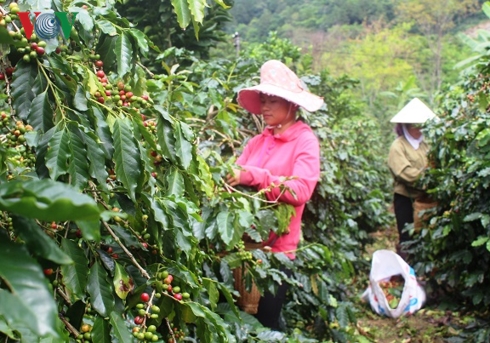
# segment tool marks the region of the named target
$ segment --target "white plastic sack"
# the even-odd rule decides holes
[[[399,255],[392,251],[388,250],[378,250],[373,254],[372,263],[370,274],[370,285],[363,294],[362,297],[365,301],[369,301],[372,308],[376,313],[390,317],[395,318],[405,314],[412,314],[422,307],[426,299],[426,295],[424,290],[418,283],[414,271]],[[379,282],[388,280],[394,275],[401,275],[404,279],[404,286],[398,306],[394,309],[390,308],[388,302]]]

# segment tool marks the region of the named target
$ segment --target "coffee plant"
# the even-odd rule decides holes
[[[324,158],[322,179],[305,221],[305,238],[293,262],[281,254],[273,254],[257,249],[248,251],[242,239],[245,234],[258,243],[272,230],[281,233],[287,226],[291,210],[288,205],[265,201],[264,191],[228,187],[222,179],[231,171],[243,142],[262,128],[261,121],[241,111],[234,100],[238,88],[253,83],[263,60],[241,57],[234,61],[203,62],[184,49],[172,48],[161,52],[171,60],[186,59],[188,67],[161,62],[162,73],[141,63],[155,47],[145,34],[116,12],[114,1],[25,1],[1,4],[0,34],[2,46],[0,65],[0,210],[0,256],[3,262],[0,266],[0,338],[5,341],[38,342],[173,342],[198,340],[204,342],[292,341],[296,342],[332,339],[340,342],[355,338],[354,317],[343,277],[353,277],[365,233],[387,220],[378,210],[384,195],[367,184],[382,179],[377,163],[368,165],[369,146],[354,148],[352,141],[371,137],[372,126],[348,126],[344,120],[336,120],[340,106],[305,118],[311,122],[322,142]],[[255,318],[240,311],[234,301],[233,269],[246,265],[247,286],[254,280],[261,290],[275,290],[279,282],[288,282],[292,285],[285,311],[285,334],[264,329]],[[48,9],[76,14],[71,30],[45,41],[36,33],[29,36],[19,20],[19,12]],[[201,24],[205,1],[197,0],[188,2],[172,1],[180,26]],[[340,95],[344,82],[313,76],[304,80],[319,95],[331,88],[327,103],[349,103]],[[349,160],[357,161],[356,167],[368,171],[366,180],[354,171],[343,173]],[[289,280],[281,270],[284,265],[295,271]],[[351,118],[361,119],[355,109]],[[282,185],[281,192],[290,191]]]
[[[438,204],[437,208],[431,210],[420,233],[415,234],[410,246],[410,250],[420,274],[430,275],[428,291],[436,300],[445,295],[461,309],[477,311],[480,322],[468,327],[464,335],[467,342],[488,341],[490,336],[488,308],[490,300],[487,290],[489,285],[488,278],[490,255],[489,231],[490,227],[489,199],[488,190],[490,183],[489,175],[490,165],[488,161],[490,134],[489,95],[490,75],[488,50],[483,49],[473,65],[464,70],[459,83],[449,86],[440,97],[439,113],[441,121],[430,123],[426,129],[426,136],[431,145],[430,157],[431,163],[420,183]],[[476,49],[488,43],[488,35],[482,34],[478,45],[473,44]],[[488,6],[488,2],[486,8],[489,15]]]

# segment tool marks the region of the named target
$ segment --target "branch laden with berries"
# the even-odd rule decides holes
[[[208,238],[224,250],[232,250],[253,219],[243,210],[256,200],[238,201],[225,190],[205,160],[197,154],[194,133],[176,111],[182,106],[174,87],[185,85],[184,75],[169,67],[167,75],[154,75],[138,61],[152,46],[144,34],[119,17],[108,1],[100,8],[93,2],[78,3],[52,1],[52,10],[78,12],[69,39],[59,36],[56,48],[33,34],[28,40],[16,14],[21,11],[38,10],[23,3],[11,3],[1,9],[0,32],[9,42],[3,45],[0,68],[1,148],[0,208],[4,211],[0,220],[0,257],[13,263],[0,266],[0,337],[6,342],[20,339],[34,342],[48,336],[54,341],[65,342],[70,338],[80,342],[182,341],[187,336],[205,342],[231,342],[231,329],[215,311],[221,294],[229,304],[230,311],[240,318],[233,301],[231,281],[224,282],[221,274],[203,273],[203,265],[214,265],[218,255],[202,253],[200,244],[206,246],[193,231],[203,220],[202,211],[209,211],[206,220],[228,224]],[[225,205],[232,197],[237,204],[228,210]],[[230,266],[222,264],[224,272],[231,274]],[[222,207],[220,211],[214,211],[215,204]],[[25,282],[36,285],[32,290]]]

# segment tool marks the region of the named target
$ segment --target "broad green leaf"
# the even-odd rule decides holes
[[[157,121],[157,135],[158,141],[162,150],[163,157],[169,159],[174,162],[177,162],[176,151],[176,142],[174,132],[176,129],[173,121],[168,114],[165,109],[160,106],[156,106],[154,107],[160,115]]]
[[[229,244],[232,241],[234,233],[233,220],[233,214],[228,211],[221,211],[217,216],[217,224],[219,233],[221,237],[221,238],[225,244]]]
[[[226,9],[231,7],[229,6],[222,0],[214,0],[215,2],[224,8]]]
[[[489,237],[485,236],[481,236],[476,240],[471,243],[472,246],[475,247],[481,246],[487,243],[490,239]]]
[[[128,190],[129,196],[133,201],[136,201],[136,193],[138,185],[140,181],[142,168],[140,158],[138,152],[138,146],[134,140],[133,135],[127,123],[124,119],[118,118],[115,122],[113,128],[115,170],[118,178]]]
[[[103,151],[100,146],[100,141],[96,135],[92,133],[84,134],[84,140],[86,147],[86,151],[87,157],[90,162],[89,167],[89,172],[90,176],[98,181],[98,186],[104,190],[108,190],[107,189],[106,181],[108,177],[108,173],[106,169],[105,160],[105,156]]]
[[[171,0],[172,5],[174,8],[175,13],[177,17],[178,22],[181,28],[185,29],[189,24],[191,20],[191,14],[188,7],[188,1],[186,0]]]
[[[17,295],[11,293],[3,289],[0,289],[0,315],[5,316],[7,323],[6,330],[12,332],[11,330],[20,331],[25,327],[30,330],[39,335],[38,321],[35,315],[30,308],[19,299]]]
[[[69,135],[67,129],[61,129],[54,134],[49,141],[49,148],[46,155],[46,166],[50,173],[50,175],[53,180],[57,180],[59,176],[64,175],[68,172],[68,158],[70,154],[69,143]]]
[[[483,214],[479,212],[475,212],[465,216],[463,220],[466,222],[473,221],[479,219],[481,219],[482,215]]]
[[[112,327],[112,333],[119,343],[132,343],[133,341],[133,337],[130,332],[130,331],[126,325],[124,320],[121,315],[115,312],[111,312],[110,317],[110,323]]]
[[[192,18],[192,22],[194,31],[195,31],[195,35],[196,39],[199,39],[199,35],[200,29],[199,22],[198,22]]]
[[[189,6],[189,9],[193,17],[193,21],[198,22],[196,23],[202,24],[205,12],[205,8],[207,5],[206,0],[194,0],[188,2]]]
[[[100,143],[100,147],[104,152],[105,158],[109,160],[113,158],[114,148],[111,131],[105,119],[104,114],[100,110],[100,109],[96,107],[92,107],[93,112],[96,122],[96,134],[98,138],[97,142]]]
[[[215,281],[208,279],[203,279],[203,287],[206,289],[209,296],[209,300],[211,309],[214,311],[216,307],[219,300],[219,293]]]
[[[175,131],[174,133],[176,141],[176,152],[182,164],[185,169],[189,168],[189,166],[193,158],[192,153],[192,144],[184,137],[180,123],[176,121],[175,126]]]
[[[104,64],[104,68],[108,68],[108,70],[112,68],[114,64],[117,60],[115,49],[116,43],[118,36],[102,35],[100,38],[96,49],[100,55],[102,60]]]
[[[36,166],[36,171],[40,178],[44,179],[49,177],[49,171],[45,164],[45,159],[48,151],[49,145],[49,141],[52,137],[52,135],[56,132],[56,128],[54,127],[44,133],[40,132],[38,133],[39,135],[36,141],[36,161],[35,168]]]
[[[113,36],[117,34],[117,31],[114,25],[110,22],[106,20],[97,19],[96,24],[101,31],[110,36]]]
[[[166,193],[168,197],[169,196],[182,197],[184,194],[184,180],[182,175],[179,169],[173,166],[166,171],[166,173],[167,189]]]
[[[123,31],[117,38],[115,43],[115,47],[114,47],[117,60],[117,72],[120,78],[125,76],[131,69],[133,63],[132,59],[133,53],[130,37]]]
[[[12,339],[17,339],[18,337],[14,332],[9,326],[4,317],[0,314],[0,332],[5,334],[7,336]],[[13,318],[9,318],[9,321],[12,321]],[[2,311],[0,308],[0,312],[2,312]],[[0,29],[1,31],[1,27]]]
[[[82,235],[86,240],[90,240],[94,241],[99,242],[101,238],[100,227],[100,221],[98,220],[76,220],[75,222],[76,224],[79,228],[82,234]]]
[[[99,316],[97,316],[94,321],[94,324],[91,332],[92,338],[92,342],[105,343],[111,343],[110,330],[109,322]]]
[[[118,237],[123,243],[125,245],[129,247],[136,247],[141,248],[142,246],[137,237],[129,231],[122,227],[123,226],[115,225],[111,225],[112,230],[115,232]]]
[[[68,168],[70,176],[70,183],[75,187],[80,190],[86,187],[89,178],[88,171],[89,167],[87,157],[86,149],[84,144],[82,140],[79,136],[80,132],[77,128],[72,127],[68,134],[69,138],[70,159],[69,168]]]
[[[31,108],[29,113],[28,122],[32,125],[34,129],[44,132],[48,131],[54,125],[53,120],[54,112],[50,104],[50,100],[47,91],[44,91],[36,96],[33,100],[31,104]]]
[[[142,31],[135,29],[129,29],[129,31],[128,31],[131,35],[136,41],[142,56],[147,57],[148,51],[149,51],[148,40],[146,36]]]
[[[113,281],[115,291],[118,296],[123,300],[127,298],[128,293],[132,291],[134,287],[133,281],[126,271],[123,266],[122,266],[116,262],[115,265],[115,273]]]
[[[62,239],[62,250],[74,260],[74,264],[61,266],[61,269],[63,277],[63,283],[69,291],[70,298],[73,300],[84,299],[86,294],[85,291],[87,284],[89,268],[88,267],[88,261],[83,251],[75,242],[68,239]]]
[[[21,60],[16,65],[15,70],[13,74],[14,78],[11,85],[12,89],[13,102],[13,106],[16,112],[16,115],[25,120],[28,118],[31,106],[31,103],[37,94],[35,94],[32,87],[35,82],[38,72],[37,64],[27,63]]]
[[[237,317],[240,317],[239,312],[235,304],[234,298],[233,297],[229,289],[222,283],[216,283],[216,285],[219,290],[226,300],[233,312]]]
[[[75,108],[76,109],[80,111],[84,112],[88,110],[86,93],[85,88],[81,85],[79,83],[74,99],[73,104]]]
[[[13,216],[13,225],[20,238],[25,242],[27,247],[32,254],[61,265],[68,264],[72,264],[74,261],[62,251],[52,238],[45,234],[43,230],[39,227],[34,219],[27,218],[19,216]]]
[[[92,18],[89,13],[85,10],[81,9],[76,16],[76,20],[81,23],[82,27],[87,31],[91,31],[92,30],[94,26],[94,22]]]
[[[0,209],[8,211],[28,217],[48,221],[57,221],[76,220],[80,219],[87,220],[98,220],[100,216],[100,211],[93,199],[86,195],[78,192],[68,185],[47,179],[41,180],[34,180],[22,182],[18,181],[13,181],[6,183],[0,185]]]
[[[220,316],[209,309],[200,304],[192,302],[186,302],[182,305],[188,307],[197,318],[203,318],[207,325],[206,326],[208,332],[212,332],[221,335],[226,336],[226,331],[227,325]]]
[[[238,212],[238,216],[240,225],[244,228],[249,228],[253,223],[254,218],[252,214],[248,211],[243,210],[239,210]]]
[[[90,270],[89,278],[87,288],[92,306],[92,308],[98,312],[101,316],[106,317],[113,311],[115,304],[115,300],[113,294],[112,287],[107,279],[107,275],[103,267],[101,267],[98,263],[94,263],[94,264]]]
[[[55,322],[58,315],[57,307],[48,288],[47,283],[40,266],[30,255],[24,246],[11,242],[10,239],[4,236],[0,236],[0,260],[4,262],[0,264],[0,276],[8,286],[12,292],[12,294],[2,291],[2,298],[0,301],[0,314],[4,316],[7,320],[13,317],[24,318],[24,324],[29,326],[35,333],[41,336],[49,334],[59,337],[59,333],[54,330],[55,326]],[[14,298],[16,300],[12,303],[9,302]]]

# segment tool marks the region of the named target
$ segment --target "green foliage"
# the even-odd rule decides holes
[[[164,51],[172,47],[183,48],[193,53],[194,58],[203,59],[209,58],[209,50],[219,42],[226,40],[226,36],[222,30],[224,26],[230,19],[229,9],[230,1],[217,0],[210,4],[205,0],[190,1],[191,6],[184,1],[172,0],[161,0],[157,1],[147,0],[124,1],[116,6],[121,15],[128,19],[151,40],[150,44],[153,49],[149,51],[148,56],[144,56],[143,63],[157,73],[163,72],[162,62],[171,65],[177,63],[182,64],[183,59],[169,59]]]
[[[321,0],[305,1],[278,0],[265,2],[250,0],[235,0],[235,4],[231,10],[234,19],[232,31],[238,31],[249,41],[257,43],[265,40],[269,31],[285,32],[285,28],[293,21],[296,28],[300,27],[312,30],[319,30],[326,31],[333,26],[344,24],[349,25],[360,24],[366,21],[370,22],[382,16],[386,16],[388,20],[393,18],[394,3],[389,0],[379,0],[367,2],[356,0],[338,0],[326,2]]]
[[[356,333],[349,324],[355,321],[343,280],[353,275],[359,262],[356,254],[367,232],[384,223],[386,215],[374,216],[384,198],[383,191],[363,187],[364,178],[353,172],[341,173],[349,159],[355,160],[373,182],[379,182],[378,162],[367,166],[364,159],[375,157],[375,152],[352,147],[348,140],[375,136],[376,127],[365,124],[363,132],[348,122],[362,120],[356,104],[352,104],[346,91],[353,83],[315,75],[304,78],[306,83],[332,105],[332,112],[321,111],[317,117],[305,115],[317,132],[326,154],[322,182],[327,182],[317,199],[327,200],[330,192],[337,192],[332,210],[326,211],[324,205],[310,211],[305,238],[293,262],[284,255],[244,249],[245,234],[258,243],[268,237],[270,230],[283,231],[291,214],[291,207],[265,201],[264,192],[231,188],[222,180],[235,166],[235,157],[245,140],[262,128],[262,123],[239,108],[233,100],[239,88],[255,82],[259,67],[269,56],[264,45],[254,50],[257,58],[207,62],[196,59],[184,49],[173,48],[163,51],[162,72],[155,74],[142,64],[153,44],[125,18],[118,16],[109,1],[102,8],[89,2],[75,21],[70,40],[59,40],[60,49],[39,53],[28,62],[21,54],[43,43],[37,37],[28,43],[20,30],[15,35],[18,46],[6,46],[0,63],[2,94],[1,98],[0,200],[0,259],[10,262],[0,268],[0,338],[25,341],[90,339],[98,342],[155,340],[186,339],[212,342],[285,340],[308,341],[331,339],[341,342],[355,339]],[[239,311],[234,302],[233,269],[245,263],[251,266],[247,283],[255,279],[260,289],[274,291],[281,281],[293,285],[286,308],[286,333],[273,333]],[[272,38],[280,56],[297,51],[291,43]],[[189,12],[197,23],[203,14],[202,1],[189,2]],[[189,66],[164,62],[179,59],[195,62]],[[288,279],[281,269],[290,267],[295,275]],[[311,70],[306,58],[296,67]],[[179,2],[181,14],[186,15],[185,2]],[[365,205],[361,214],[356,206],[361,200]],[[299,329],[299,317],[307,325]],[[330,150],[331,143],[343,148]]]
[[[488,143],[490,139],[488,106],[489,102],[488,54],[483,54],[462,75],[460,82],[451,86],[440,98],[440,122],[432,123],[426,130],[426,135],[431,143],[430,157],[433,166],[424,176],[421,183],[438,203],[438,207],[430,213],[423,229],[415,235],[410,250],[417,262],[416,269],[433,277],[429,291],[444,292],[456,302],[469,309],[479,311],[483,320],[477,327],[484,329],[476,330],[472,329],[464,336],[471,340],[488,340],[488,315],[487,310],[489,302],[487,274],[490,256],[490,245],[488,241],[490,222],[488,188],[490,184],[488,158],[489,154]]]

